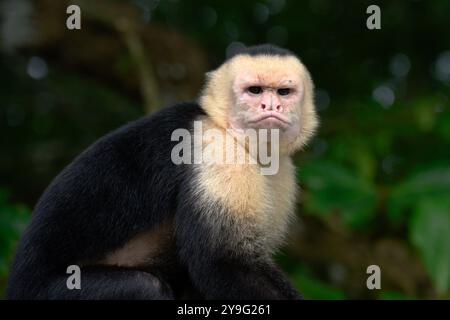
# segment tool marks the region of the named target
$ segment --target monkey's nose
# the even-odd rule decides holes
[[[282,112],[283,110],[282,106],[281,105],[277,105],[276,107],[271,106],[271,104],[268,108],[266,104],[262,103],[260,106],[260,109],[263,111],[270,111],[274,110],[278,112]]]

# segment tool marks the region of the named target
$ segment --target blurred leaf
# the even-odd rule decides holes
[[[362,177],[372,180],[375,174],[377,164],[370,149],[369,149],[367,141],[363,141],[355,146],[353,153],[353,161],[355,165]]]
[[[412,109],[414,113],[415,120],[420,130],[425,131],[429,131],[435,128],[435,120],[437,115],[433,108],[430,107],[430,105],[434,104],[433,99],[427,97],[423,98],[416,102],[417,106]]]
[[[7,199],[9,193],[4,189],[0,189],[0,297],[4,289],[2,284],[7,282],[6,281],[7,272],[13,256],[16,244],[27,224],[30,214],[29,210],[25,206],[18,204],[8,204]]]
[[[395,291],[382,291],[380,294],[379,298],[383,300],[412,300],[412,298],[403,294],[403,293]]]
[[[308,199],[304,202],[309,212],[325,215],[335,211],[340,215],[345,223],[355,228],[367,226],[374,216],[376,203],[376,194],[373,185],[346,169],[334,163],[316,161],[310,163],[304,164],[299,171],[299,179],[302,184],[306,185],[308,192]]]
[[[0,188],[0,206],[4,205],[6,202],[9,196],[9,192],[5,189],[4,188]]]
[[[447,142],[450,141],[450,106],[447,105],[444,112],[441,113],[437,121],[436,131],[437,131],[445,138],[446,138]],[[444,107],[438,106],[437,105],[438,110],[440,108],[444,109]]]
[[[422,200],[417,207],[410,222],[410,237],[412,242],[417,248],[422,258],[429,273],[435,288],[439,294],[448,293],[450,286],[450,200],[447,196],[446,198],[436,198],[433,200]]]
[[[293,277],[295,283],[304,297],[304,298],[308,299],[319,300],[342,300],[346,298],[345,293],[341,290],[337,288],[331,286],[320,280],[304,270],[300,269]]]
[[[420,201],[438,196],[446,197],[450,196],[450,167],[441,167],[432,169],[416,174],[409,178],[404,182],[395,187],[389,195],[388,204],[388,215],[391,220],[397,222],[401,221],[408,209],[414,208]]]

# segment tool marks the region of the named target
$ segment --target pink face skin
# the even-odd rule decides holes
[[[300,77],[294,74],[290,75],[269,75],[260,74],[253,76],[237,76],[233,86],[234,96],[236,100],[230,111],[230,124],[235,129],[279,129],[281,138],[287,140],[295,139],[299,131],[300,104],[303,94],[303,88]]]

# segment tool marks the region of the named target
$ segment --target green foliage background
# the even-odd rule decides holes
[[[201,86],[188,84],[187,75],[204,72],[217,66],[233,46],[271,42],[288,48],[298,54],[309,69],[316,85],[316,99],[321,125],[317,136],[307,149],[296,157],[299,184],[302,190],[298,211],[301,229],[312,230],[312,239],[295,238],[277,259],[307,299],[375,298],[384,299],[449,299],[450,290],[450,1],[375,1],[382,9],[382,30],[366,29],[366,9],[373,1],[342,2],[327,0],[290,1],[278,0],[240,1],[99,1],[100,13],[112,15],[117,20],[130,9],[137,13],[140,36],[157,34],[159,41],[144,42],[146,57],[155,71],[162,105],[175,101],[178,93],[189,87],[183,97],[193,100]],[[14,248],[38,198],[50,181],[73,157],[106,132],[145,114],[143,94],[139,90],[139,63],[112,22],[100,14],[92,14],[86,2],[78,1],[83,13],[82,31],[65,31],[65,1],[22,1],[2,7],[0,81],[0,294],[4,289]],[[367,262],[381,265],[383,289],[372,293],[365,287]],[[22,12],[18,3],[29,3],[30,20],[10,13]],[[183,65],[176,60],[183,56],[196,56],[206,67],[194,62]],[[161,70],[178,70],[182,72],[168,80]],[[16,30],[5,26],[12,19],[21,19]],[[39,22],[33,33],[24,32],[35,20]],[[99,39],[110,39],[119,47],[103,43],[97,46]],[[100,61],[113,56],[113,65],[102,65]],[[63,31],[59,38],[53,34],[55,25]],[[42,72],[41,76],[33,76],[33,67]],[[349,259],[347,253],[362,252]],[[381,261],[387,252],[392,255]],[[48,36],[39,38],[37,32]]]

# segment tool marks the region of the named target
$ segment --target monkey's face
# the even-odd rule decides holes
[[[278,56],[262,55],[256,56],[240,55],[233,58],[213,72],[209,73],[204,91],[200,98],[200,103],[210,117],[220,127],[240,130],[253,129],[262,129],[279,129],[280,146],[283,152],[292,153],[302,147],[313,135],[318,124],[313,98],[313,82],[305,66],[295,56]]]
[[[304,82],[299,64],[296,60],[290,61],[286,58],[270,57],[252,58],[251,62],[236,61],[232,66],[232,72],[235,76],[232,85],[233,102],[229,114],[230,126],[236,129],[279,129],[281,139],[291,141],[298,136],[300,129],[301,106],[304,93]],[[241,60],[246,57],[239,57]]]

